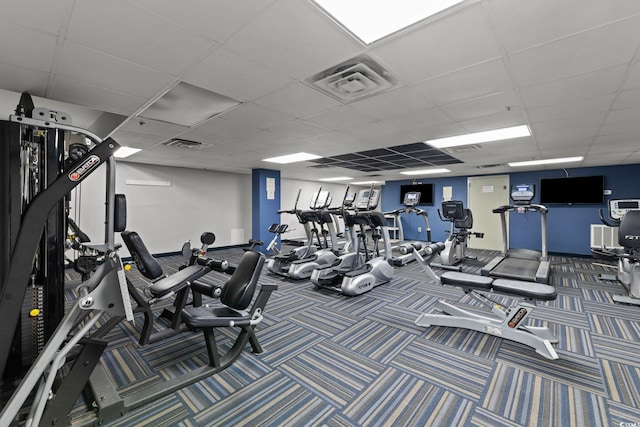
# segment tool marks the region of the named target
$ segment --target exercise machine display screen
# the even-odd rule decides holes
[[[322,209],[327,207],[331,203],[331,199],[329,191],[320,191],[319,193],[315,192],[311,200],[310,207],[312,209]]]
[[[626,213],[632,210],[640,210],[640,199],[615,199],[613,200],[609,200],[609,209],[611,218],[615,220],[621,220]]]
[[[420,199],[421,193],[419,192],[407,192],[404,197],[403,204],[408,207],[413,207],[417,205]]]
[[[511,199],[515,202],[530,202],[534,198],[535,192],[535,184],[520,184],[512,186],[511,191]]]
[[[378,204],[379,200],[379,196],[380,192],[376,189],[372,190],[360,190],[356,204],[356,208],[360,210],[372,210],[376,208]]]
[[[463,203],[460,201],[442,201],[442,210],[444,218],[452,220],[459,220],[464,218],[464,212]]]

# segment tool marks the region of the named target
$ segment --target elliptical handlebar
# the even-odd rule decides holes
[[[607,226],[612,227],[619,227],[621,220],[617,220],[613,218],[606,219],[605,218],[603,212],[603,211],[600,207],[599,212],[599,217],[602,223]],[[610,223],[609,219],[612,221]]]

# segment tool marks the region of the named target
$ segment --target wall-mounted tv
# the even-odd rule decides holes
[[[540,204],[604,204],[604,176],[583,176],[581,177],[549,178],[540,178]]]
[[[434,184],[430,183],[425,184],[416,184],[400,185],[400,199],[399,201],[401,205],[404,201],[405,194],[409,192],[420,192],[420,197],[418,205],[432,205],[434,200],[434,196],[433,185]]]

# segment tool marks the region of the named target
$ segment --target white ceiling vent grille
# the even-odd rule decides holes
[[[395,81],[389,73],[367,56],[362,55],[351,60],[345,62],[315,75],[305,81],[312,87],[340,101],[346,102],[350,102],[364,98],[390,89],[395,86]]]
[[[164,145],[177,148],[185,148],[189,149],[196,150],[203,148],[202,143],[195,141],[186,140],[182,139],[175,138],[168,141],[161,143]]]
[[[449,154],[457,154],[474,152],[479,151],[485,149],[480,145],[475,144],[472,144],[468,145],[458,146],[440,149],[443,151]]]

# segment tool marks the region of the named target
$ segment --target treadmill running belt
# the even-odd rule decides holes
[[[536,273],[540,262],[536,260],[513,258],[506,258],[496,266],[490,273],[491,276],[512,279],[530,281],[535,281]]]

